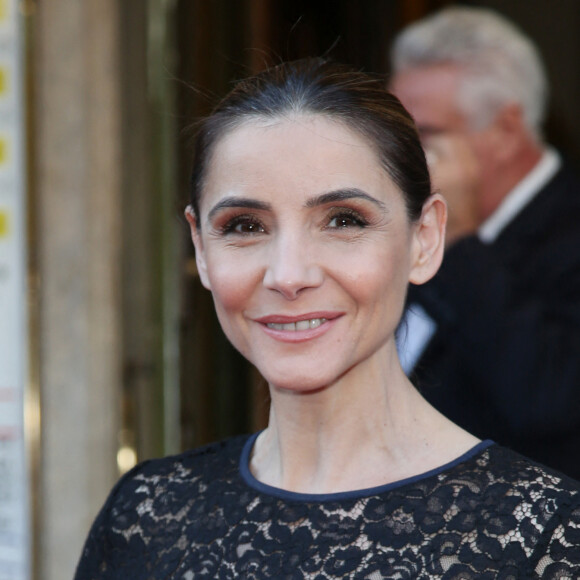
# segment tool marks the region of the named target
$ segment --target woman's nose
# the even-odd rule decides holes
[[[273,245],[268,264],[264,277],[264,285],[269,289],[279,292],[287,299],[292,300],[296,299],[303,289],[319,287],[323,280],[323,272],[317,261],[314,249],[306,239],[294,235],[290,238],[281,239]]]

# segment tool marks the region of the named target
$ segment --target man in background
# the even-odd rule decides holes
[[[411,288],[400,347],[406,368],[426,398],[451,419],[479,437],[493,439],[580,480],[580,183],[557,151],[543,143],[542,128],[548,91],[545,72],[537,49],[521,31],[496,13],[482,8],[450,7],[409,26],[396,39],[393,46],[391,88],[416,119],[431,169],[434,187],[448,199],[449,214],[446,255],[440,273],[427,286]]]

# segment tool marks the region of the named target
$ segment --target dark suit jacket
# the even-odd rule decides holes
[[[441,270],[426,286],[410,288],[409,303],[418,302],[437,321],[438,329],[414,370],[412,378],[426,398],[452,420],[481,438],[491,438],[580,480],[580,181],[565,165],[544,188],[502,232],[494,243],[485,245],[475,237],[463,239],[447,251]]]

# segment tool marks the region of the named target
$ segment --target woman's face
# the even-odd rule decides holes
[[[258,368],[268,382],[279,388],[305,392],[326,387],[354,369],[383,369],[395,356],[394,332],[401,317],[408,281],[421,282],[425,276],[425,246],[431,242],[421,221],[410,225],[401,193],[380,165],[377,155],[363,137],[337,122],[318,116],[297,116],[291,119],[249,121],[223,137],[217,144],[210,163],[200,205],[200,231],[195,228],[195,219],[189,215],[202,283],[211,290],[221,325],[233,345]]]

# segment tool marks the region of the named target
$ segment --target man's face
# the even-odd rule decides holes
[[[468,154],[472,160],[471,173],[474,184],[472,188],[481,222],[494,210],[490,205],[494,198],[492,178],[496,169],[493,143],[490,128],[474,129],[458,104],[458,94],[461,71],[457,65],[447,64],[413,68],[394,75],[389,88],[401,101],[415,119],[423,144],[430,162],[437,161],[438,152],[450,149],[441,146],[448,139],[452,139],[464,148],[463,154]],[[435,182],[434,186],[438,189],[441,185]]]
[[[460,73],[455,65],[434,65],[411,69],[396,74],[392,79],[390,89],[402,102],[414,118],[422,138],[427,142],[431,137],[454,132],[467,133],[469,128],[466,118],[459,108],[456,102]]]

